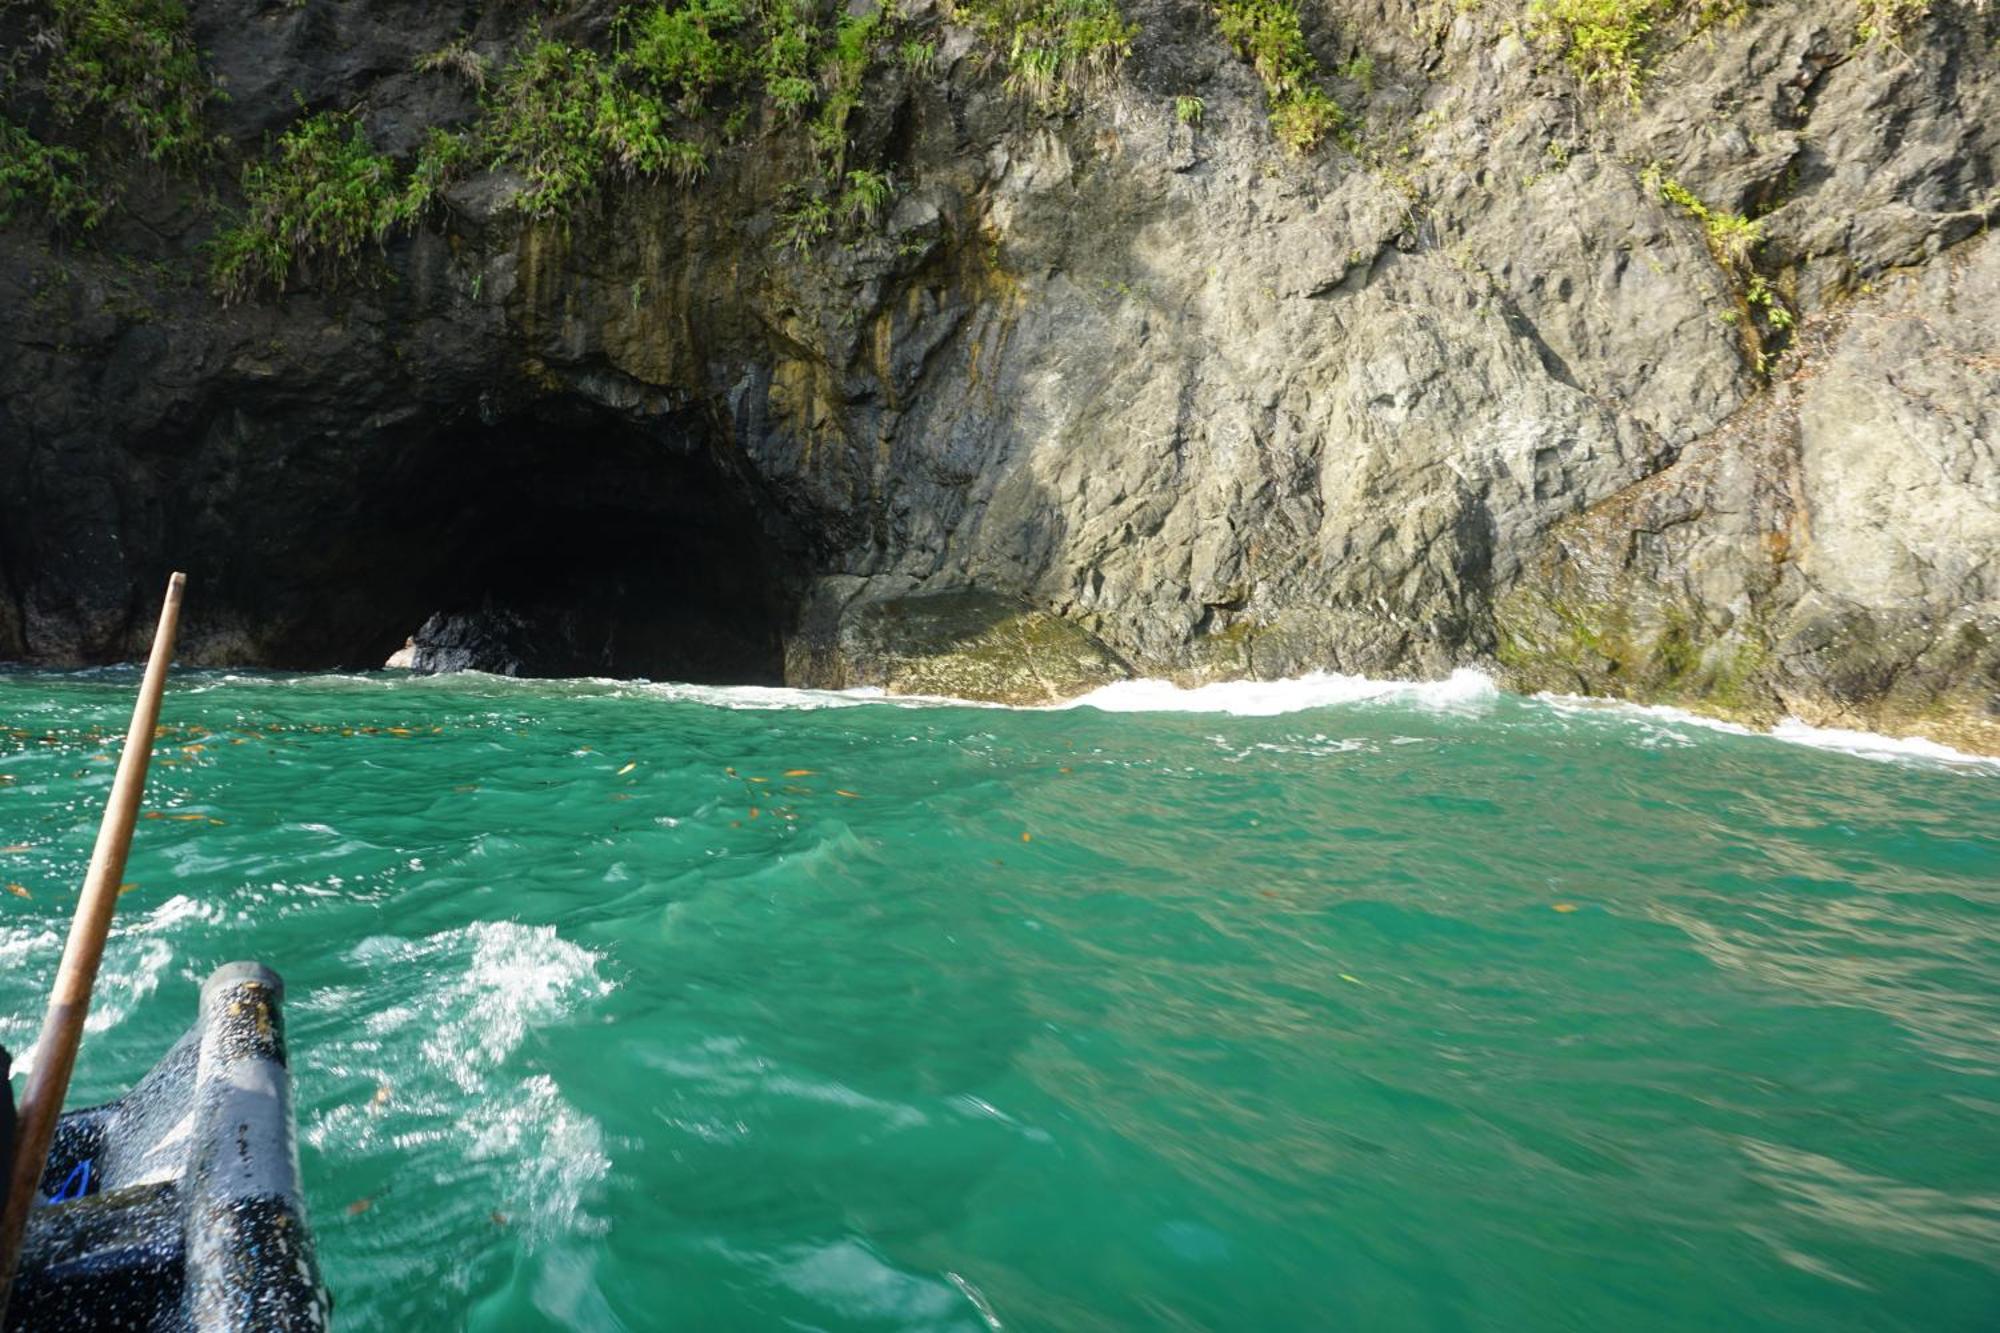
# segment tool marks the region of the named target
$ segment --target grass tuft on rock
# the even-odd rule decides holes
[[[1110,77],[1129,53],[1138,27],[1127,20],[1114,0],[950,0],[949,16],[971,29],[1006,61],[1006,88],[1044,111],[1061,111],[1077,97]]]
[[[1893,44],[1928,17],[1933,7],[1933,0],[1861,0],[1856,36],[1863,42]],[[1971,8],[1980,13],[1984,13],[1990,0],[1971,0]]]
[[[699,113],[716,90],[739,82],[753,67],[753,57],[732,35],[745,24],[747,16],[739,0],[691,0],[675,8],[658,4],[626,10],[615,24],[625,43],[622,62],[638,80],[659,92],[672,95],[678,109],[687,114]]]
[[[39,211],[58,229],[86,232],[98,225],[107,206],[103,193],[93,184],[84,155],[76,149],[43,143],[24,128],[0,116],[0,226],[11,222],[23,210]]]
[[[193,46],[187,10],[178,0],[54,0],[43,19],[30,25],[30,39],[0,60],[0,86],[9,114],[0,112],[0,222],[24,210],[39,211],[57,230],[81,232],[95,227],[115,204],[121,191],[119,167],[126,158],[183,171],[212,162],[216,146],[205,130],[202,112],[215,91]]]
[[[202,68],[191,36],[188,12],[178,0],[54,0],[51,21],[41,39],[51,52],[46,78],[46,91],[60,121],[73,125],[96,123],[127,138],[149,162],[183,167],[201,164],[213,157],[213,144],[203,129],[202,112],[214,89]]]
[[[1221,32],[1238,54],[1250,62],[1265,88],[1270,123],[1274,135],[1294,152],[1307,152],[1343,127],[1346,115],[1321,84],[1318,64],[1306,42],[1298,6],[1291,0],[1217,0],[1215,7]]]
[[[1645,170],[1641,182],[1664,201],[1679,208],[1701,223],[1706,244],[1717,264],[1730,279],[1736,291],[1736,308],[1725,315],[1729,322],[1740,324],[1747,355],[1760,375],[1768,372],[1776,348],[1787,338],[1796,320],[1792,311],[1757,268],[1756,257],[1766,238],[1762,221],[1723,209],[1712,208],[1655,164]]]
[[[348,113],[324,112],[304,118],[281,136],[271,159],[252,163],[244,169],[245,215],[211,242],[213,284],[225,303],[243,299],[264,285],[281,292],[296,266],[310,265],[331,279],[355,272],[365,247],[380,244],[394,227],[411,217],[409,202],[392,160],[376,151],[357,119]]]
[[[1738,21],[1747,10],[1752,0],[1531,0],[1525,12],[1525,30],[1529,40],[1544,52],[1560,59],[1585,87],[1636,103],[1658,52],[1659,33],[1673,25],[1685,25],[1692,32],[1699,33],[1719,23]]]

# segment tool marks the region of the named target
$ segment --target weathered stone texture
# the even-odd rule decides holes
[[[1143,0],[1139,43],[1117,85],[1060,120],[1030,114],[1001,91],[962,33],[947,33],[936,75],[878,74],[858,119],[859,152],[893,169],[900,194],[881,229],[801,255],[773,244],[776,202],[802,151],[778,132],[727,153],[697,189],[622,188],[563,229],[523,227],[505,207],[517,183],[484,174],[457,188],[437,226],[391,245],[379,285],[222,311],[185,275],[205,223],[161,191],[156,230],[57,256],[32,227],[0,234],[0,307],[15,312],[0,381],[0,651],[66,661],[132,652],[150,579],[171,560],[264,562],[189,624],[195,657],[257,661],[300,655],[297,607],[395,557],[369,498],[415,465],[448,511],[450,469],[426,452],[447,431],[477,467],[479,429],[565,406],[702,463],[760,516],[756,538],[785,586],[782,661],[795,682],[983,690],[958,647],[927,668],[938,617],[912,608],[1001,608],[952,643],[1062,624],[1073,673],[1014,652],[984,693],[1020,698],[1084,688],[1115,673],[1276,676],[1316,668],[1410,675],[1497,662],[1512,684],[1670,699],[1758,720],[1792,712],[2000,748],[2000,592],[2000,251],[1985,233],[2000,205],[2000,12],[1946,0],[1897,47],[1856,48],[1852,5],[1775,0],[1671,53],[1635,108],[1586,97],[1519,40],[1507,6],[1339,0],[1313,21],[1323,64],[1367,51],[1374,77],[1337,88],[1363,115],[1359,149],[1292,160],[1270,140],[1253,76],[1224,47],[1200,4]],[[507,7],[334,6],[339,41],[286,14],[237,24],[205,5],[202,39],[232,83],[225,132],[246,147],[284,121],[276,86],[364,107],[379,143],[407,152],[424,124],[469,111],[463,96],[409,68],[464,24],[493,52],[515,33]],[[1798,321],[1772,329],[1660,180],[1765,227],[1753,270]],[[377,625],[356,613],[346,642],[399,644],[411,623]],[[1205,99],[1198,129],[1173,117],[1181,93]],[[586,4],[561,21],[585,36],[603,16]]]

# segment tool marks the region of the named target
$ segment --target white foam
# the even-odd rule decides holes
[[[170,931],[189,921],[211,924],[219,923],[224,917],[223,910],[216,904],[177,894],[153,908],[129,928],[136,932],[147,933],[160,933]]]
[[[603,1232],[608,1224],[584,1211],[585,1198],[609,1172],[611,1165],[599,1122],[569,1105],[550,1076],[541,1073],[522,1080],[501,1097],[481,1097],[454,1127],[465,1137],[467,1159],[474,1162],[498,1161],[509,1166],[509,1185],[503,1200],[534,1242],[568,1232]]]
[[[1607,698],[1543,692],[1531,697],[1563,715],[1605,718],[1625,722],[1654,722],[1697,728],[1734,735],[1749,736],[1761,734],[1743,725],[1699,714],[1672,705],[1646,704]]]
[[[399,1004],[365,986],[348,989],[347,1001],[368,1001],[360,1035],[348,1033],[306,1047],[306,1060],[339,1082],[375,1085],[377,1092],[321,1108],[302,1126],[303,1141],[334,1156],[392,1155],[406,1166],[422,1157],[440,1179],[466,1180],[466,1165],[479,1164],[478,1178],[499,1182],[496,1198],[531,1243],[564,1233],[602,1230],[605,1224],[587,1212],[588,1198],[612,1165],[600,1122],[568,1103],[555,1079],[546,1073],[523,1075],[508,1066],[532,1031],[560,1023],[614,987],[599,975],[600,954],[559,937],[554,927],[481,921],[416,940],[387,936],[368,937],[349,949],[346,957],[385,987],[417,981],[420,993]],[[326,1005],[301,998],[296,1008],[320,1014]]]
[[[1111,713],[1200,713],[1260,717],[1370,703],[1393,703],[1442,712],[1477,712],[1491,705],[1501,694],[1493,679],[1477,669],[1461,668],[1438,681],[1388,680],[1324,672],[1279,681],[1228,681],[1187,688],[1157,678],[1114,682],[1080,697],[1023,711],[1092,708]],[[382,671],[363,675],[258,676],[223,675],[219,683],[309,685],[326,682],[447,688],[455,680],[527,690],[566,689],[685,702],[738,711],[778,711],[883,706],[911,709],[946,707],[1008,708],[995,703],[931,695],[892,695],[872,686],[841,691],[757,686],[718,686],[596,678],[526,679],[470,672],[424,678]],[[1676,707],[1544,692],[1532,698],[1567,716],[1600,716],[1649,725],[1639,743],[1649,747],[1687,745],[1685,729],[1770,738],[1880,761],[1917,761],[1983,769],[2000,767],[2000,759],[1976,755],[1928,740],[1809,725],[1792,718],[1765,732]]]
[[[11,985],[18,980],[24,984],[15,1013],[8,1010],[16,1007],[0,1004],[0,1042],[15,1050],[14,1073],[24,1076],[32,1066],[33,1047],[42,1017],[41,1006],[48,976],[53,976],[54,962],[63,946],[63,939],[51,926],[27,925],[19,927],[0,926],[0,973]],[[47,962],[47,977],[40,972],[40,965]]]
[[[1919,737],[1897,737],[1851,729],[1816,727],[1791,717],[1764,731],[1668,705],[1643,704],[1584,696],[1543,693],[1532,697],[1560,714],[1573,717],[1601,717],[1646,728],[1649,742],[1660,739],[1661,727],[1698,729],[1730,735],[1764,738],[1852,755],[1881,762],[1931,762],[1978,769],[2000,769],[2000,757],[1980,756]]]
[[[35,925],[22,927],[0,927],[0,968],[11,974],[18,969],[24,969],[39,956],[53,959],[63,943],[62,938],[52,926]]]
[[[1116,682],[1080,697],[1045,705],[1026,705],[1025,712],[1089,707],[1108,712],[1214,713],[1241,716],[1272,716],[1305,710],[1382,701],[1457,712],[1484,707],[1500,693],[1490,675],[1463,667],[1441,681],[1412,681],[1318,672],[1287,680],[1218,682],[1187,689],[1157,678]],[[224,676],[224,683],[281,683],[308,685],[333,681],[449,688],[452,682],[533,692],[551,689],[661,699],[740,711],[801,711],[872,706],[918,709],[944,707],[1006,709],[1007,705],[940,695],[890,694],[877,686],[835,690],[764,686],[725,686],[588,677],[556,679],[508,677],[475,672],[411,678],[394,672],[355,676],[328,675],[272,678]]]
[[[771,686],[726,686],[589,676],[553,678],[507,676],[471,670],[427,676],[410,676],[394,671],[362,677],[319,676],[297,678],[304,681],[349,679],[420,689],[446,689],[471,685],[532,693],[556,690],[575,695],[608,694],[617,697],[649,697],[743,711],[809,710],[881,704],[904,707],[990,706],[942,696],[920,695],[891,695],[876,686],[834,690]]]
[[[106,944],[101,968],[94,987],[84,1027],[86,1034],[101,1034],[126,1021],[155,990],[174,955],[171,945],[163,939],[141,937],[129,932],[115,932]],[[16,950],[17,942],[53,960],[56,941],[53,932],[44,932],[28,939],[0,937],[0,961],[6,961]],[[38,1054],[39,1036],[13,1056],[13,1073],[24,1078],[33,1068]],[[38,1015],[30,1015],[11,1024],[0,1024],[0,1035],[10,1035],[16,1042],[38,1022]]]
[[[173,957],[173,948],[166,940],[128,937],[113,939],[107,944],[102,966],[93,989],[84,1029],[88,1033],[101,1033],[123,1022],[157,989],[162,975]]]
[[[141,915],[114,920],[93,991],[84,1031],[99,1035],[126,1021],[156,991],[176,952],[167,938],[188,923],[206,924],[221,920],[222,910],[178,894]],[[52,975],[64,941],[52,925],[0,931],[0,969],[21,976],[44,967]],[[39,1007],[33,1013],[0,1022],[0,1037],[26,1045],[14,1060],[15,1073],[25,1075],[33,1066],[37,1048],[25,1039],[39,1021]]]
[[[1794,718],[1786,718],[1768,733],[1775,739],[1816,748],[1835,751],[1883,762],[1921,760],[1979,768],[2000,770],[2000,757],[1977,755],[1920,737],[1895,737],[1855,730],[1812,726]]]
[[[892,695],[873,687],[839,691],[763,686],[714,686],[672,683],[643,683],[615,682],[649,696],[740,711],[811,710],[885,704],[908,708],[947,706],[980,706],[969,701],[922,695]]]
[[[498,1067],[518,1048],[529,1029],[562,1020],[582,1001],[607,994],[613,987],[597,974],[598,954],[558,937],[554,927],[504,922],[477,922],[415,942],[388,937],[364,939],[350,951],[350,960],[372,967],[415,967],[419,974],[433,971],[435,962],[470,955],[462,970],[442,980],[429,997],[426,1015],[406,1006],[383,1007],[370,1029],[381,1036],[434,1022],[421,1047],[425,1060],[469,1093],[482,1090],[487,1072]]]
[[[1499,690],[1491,677],[1475,669],[1460,668],[1441,681],[1384,680],[1333,673],[1317,673],[1280,681],[1229,681],[1184,688],[1162,680],[1134,680],[1113,683],[1057,707],[1070,708],[1090,707],[1109,712],[1221,713],[1236,716],[1267,716],[1364,703],[1391,702],[1444,711],[1469,711],[1484,708],[1498,699]]]

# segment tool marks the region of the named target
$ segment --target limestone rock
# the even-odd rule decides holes
[[[894,694],[932,695],[1013,704],[1047,704],[1073,697],[1129,675],[1118,657],[1077,624],[1011,599],[970,590],[903,597],[865,598],[840,610],[832,643],[816,645],[793,675],[794,683],[825,688],[879,686]]]
[[[134,174],[132,213],[92,246],[58,248],[31,218],[0,230],[0,653],[85,662],[141,652],[151,591],[170,564],[195,577],[182,639],[189,660],[298,665],[377,662],[430,609],[464,605],[522,564],[562,562],[542,609],[592,593],[620,651],[645,638],[675,671],[1047,699],[1129,672],[1197,679],[1329,669],[1410,676],[1497,662],[1514,684],[1674,700],[1760,721],[1788,714],[1932,734],[1996,751],[1996,249],[1984,230],[2000,211],[2000,8],[1941,0],[1897,48],[1854,43],[1852,6],[1773,0],[1670,50],[1636,107],[1595,96],[1520,38],[1512,6],[1339,0],[1305,12],[1322,64],[1368,54],[1370,78],[1328,77],[1359,125],[1354,146],[1291,157],[1270,138],[1260,87],[1199,5],[1131,0],[1139,35],[1117,82],[1058,116],[1009,98],[963,28],[942,26],[930,75],[878,69],[863,92],[852,152],[898,182],[883,222],[804,249],[775,243],[803,149],[776,128],[721,147],[699,186],[614,185],[560,227],[521,219],[518,180],[477,172],[422,230],[389,243],[370,281],[220,309],[198,282],[207,183]],[[475,114],[471,90],[411,66],[458,35],[499,56],[531,9],[350,5],[281,14],[226,0],[195,8],[203,57],[231,91],[215,122],[240,158],[309,104],[359,107],[378,145],[407,156],[428,126]],[[1664,184],[1762,229],[1748,268],[1727,265]],[[554,20],[573,41],[601,36],[610,11],[588,3]],[[1199,126],[1175,118],[1180,95],[1203,99]]]

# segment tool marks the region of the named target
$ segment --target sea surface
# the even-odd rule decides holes
[[[340,1329],[1095,1330],[1991,1330],[2000,1319],[2000,767],[1934,747],[1799,727],[1757,736],[1667,712],[1505,696],[1476,674],[1418,687],[1327,677],[1275,686],[1119,686],[1078,707],[1035,712],[818,694],[610,683],[182,673],[175,680],[71,1104],[110,1098],[142,1074],[191,1019],[201,978],[225,960],[258,958],[284,973],[303,1174]],[[0,674],[0,1042],[29,1048],[107,790],[135,673]]]

